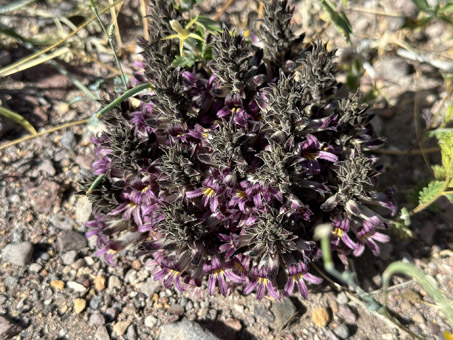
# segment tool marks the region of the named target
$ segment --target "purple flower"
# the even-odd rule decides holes
[[[250,277],[251,277],[250,281],[244,289],[244,294],[246,295],[250,294],[254,290],[256,290],[256,297],[259,301],[266,295],[268,294],[278,300],[280,300],[279,294],[277,293],[276,284],[273,280],[268,277],[266,269],[262,266],[259,270],[254,266],[250,271]]]
[[[379,246],[377,245],[375,241],[383,243],[389,242],[390,238],[389,236],[374,230],[369,226],[365,226],[357,233],[358,245],[354,253],[355,256],[360,256],[363,252],[366,244],[375,256],[379,256],[380,252]]]
[[[237,284],[242,283],[241,277],[237,275],[230,269],[222,265],[217,257],[213,257],[209,263],[204,264],[203,269],[205,273],[209,275],[208,284],[208,292],[211,296],[215,293],[216,282],[218,282],[219,290],[222,295],[225,296],[227,295],[227,290],[228,288],[226,278],[227,278],[232,282]]]
[[[306,285],[304,281],[307,281],[313,284],[320,284],[322,281],[322,279],[307,272],[308,270],[307,266],[304,263],[300,262],[298,263],[289,265],[288,270],[288,279],[284,289],[284,293],[287,297],[292,294],[295,287],[296,286],[302,296],[307,300],[308,294],[308,290]]]

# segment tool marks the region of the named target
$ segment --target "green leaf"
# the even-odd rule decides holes
[[[349,43],[351,42],[350,38],[350,34],[352,34],[352,28],[351,24],[349,20],[343,11],[337,12],[334,4],[329,0],[321,0],[321,4],[329,15],[332,21],[337,28],[344,36],[347,42]]]
[[[437,137],[439,140],[439,145],[441,149],[442,164],[444,168],[445,168],[447,172],[450,171],[450,175],[452,175],[451,171],[453,170],[453,131],[449,131],[451,132],[446,132],[439,135]]]
[[[429,202],[437,196],[440,195],[444,186],[444,182],[440,181],[433,181],[429,183],[427,187],[423,188],[423,189],[419,194],[419,203],[422,204]]]
[[[453,203],[453,193],[445,193],[444,196],[451,202],[449,203]]]
[[[446,176],[446,170],[443,166],[436,164],[437,165],[433,165],[432,168],[434,175],[435,179],[441,181],[445,180]]]
[[[181,67],[192,67],[195,63],[194,59],[190,57],[184,56],[178,56],[180,55],[176,56],[173,62],[172,61],[172,66],[176,67],[180,66]]]
[[[198,23],[202,26],[209,32],[214,34],[221,31],[221,28],[219,23],[218,22],[211,19],[208,17],[199,15],[197,22]]]
[[[431,10],[431,8],[428,3],[427,0],[412,0],[412,1],[416,6],[419,10],[424,11],[426,12]]]
[[[447,123],[448,123],[453,120],[453,104],[449,104],[446,111],[445,118],[444,122]]]

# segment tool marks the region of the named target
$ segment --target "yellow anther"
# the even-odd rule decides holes
[[[209,187],[204,190],[203,195],[210,197],[214,195],[215,193],[215,191],[211,188]]]
[[[240,191],[236,193],[236,196],[243,199],[246,199],[247,197],[246,193],[242,191]]]
[[[339,237],[342,237],[343,231],[339,228],[335,228],[333,232],[333,234]]]

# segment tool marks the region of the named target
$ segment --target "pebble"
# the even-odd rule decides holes
[[[131,323],[131,321],[119,321],[113,325],[113,330],[118,336],[122,336],[125,332]]]
[[[81,313],[84,309],[85,311],[86,305],[86,301],[84,299],[78,298],[74,300],[74,311],[77,313]]]
[[[77,200],[75,208],[75,216],[76,222],[82,225],[84,225],[90,218],[92,210],[92,204],[86,196],[82,196]]]
[[[155,292],[160,286],[160,282],[155,280],[151,278],[150,278],[144,282],[140,285],[140,291],[148,297],[152,297]]]
[[[101,275],[97,275],[94,280],[95,288],[96,290],[101,291],[105,289],[106,285],[106,279],[105,277]]]
[[[90,324],[98,326],[106,324],[105,323],[105,318],[101,313],[97,312],[91,314],[88,321]]]
[[[338,313],[338,316],[348,323],[353,324],[357,321],[357,317],[354,313],[348,306],[344,305],[340,305]]]
[[[342,325],[337,326],[333,331],[336,336],[341,339],[346,339],[350,337],[350,331],[348,327],[344,324],[340,324]]]
[[[102,306],[102,301],[100,297],[95,295],[96,296],[91,297],[89,304],[90,308],[93,308],[91,309],[96,310]]]
[[[121,281],[117,276],[113,275],[111,275],[108,280],[108,289],[111,290],[117,289],[121,289],[122,286]]]
[[[62,254],[61,257],[62,260],[64,265],[70,265],[74,263],[77,259],[78,255],[78,251],[76,250],[71,250]]]
[[[256,306],[254,309],[254,314],[256,317],[264,319],[268,321],[269,322],[273,322],[275,319],[274,315],[266,308],[263,306]]]
[[[65,131],[61,139],[62,146],[66,149],[70,150],[74,149],[77,143],[77,142],[73,133],[69,130],[67,131]]]
[[[59,290],[63,290],[65,286],[65,283],[61,280],[51,280],[50,285],[52,285],[50,286]]]
[[[202,328],[198,323],[189,321],[184,319],[183,321],[175,323],[166,324],[161,326],[161,331],[158,339],[161,340],[219,340],[219,338],[207,330]]]
[[[15,323],[7,317],[5,316],[0,316],[0,339],[3,340],[9,339],[20,333],[22,331],[22,327],[19,325]]]
[[[382,57],[373,65],[379,77],[381,77],[389,81],[393,81],[397,82],[410,73],[410,65],[402,58],[395,56],[390,56],[386,57]]]
[[[84,235],[72,230],[63,230],[57,237],[57,242],[60,252],[65,252],[71,250],[79,250],[85,248],[87,245],[87,240]]]
[[[73,281],[69,281],[67,284],[68,287],[74,291],[77,292],[81,293],[85,293],[87,290],[87,286],[86,288],[83,284]]]
[[[328,324],[330,320],[330,316],[328,311],[327,309],[323,307],[319,307],[314,310],[312,314],[312,320],[316,326],[320,327],[324,327]]]
[[[413,316],[412,317],[412,321],[420,326],[420,325],[425,323],[425,319],[423,315],[419,312],[415,312]]]
[[[38,273],[38,272],[42,270],[42,266],[36,263],[32,263],[29,267],[29,271],[32,272]]]
[[[236,331],[240,331],[242,329],[242,325],[240,321],[236,319],[232,318],[227,318],[224,323],[229,327],[235,330]]]
[[[271,310],[274,316],[274,321],[270,325],[271,328],[276,329],[280,329],[296,312],[296,308],[292,302],[290,298],[285,298],[280,302],[277,301],[272,303]]]
[[[184,314],[185,309],[184,308],[184,307],[179,304],[173,304],[168,310],[168,312],[173,314],[180,315]]]
[[[234,304],[233,307],[234,310],[240,314],[244,313],[244,306],[238,304]]]
[[[3,260],[12,264],[20,266],[24,266],[31,263],[33,258],[33,244],[29,242],[20,242],[22,243],[9,244],[4,248],[2,253],[3,257]]]
[[[58,214],[51,217],[50,222],[53,226],[61,230],[72,230],[75,223],[73,219],[71,217],[64,215]]]
[[[56,173],[56,171],[51,160],[47,159],[44,159],[40,164],[38,168],[45,173],[50,176],[54,176]]]
[[[137,338],[136,329],[135,331],[135,326],[132,324],[127,328],[126,337],[129,340],[136,340]]]
[[[157,318],[151,315],[147,315],[144,320],[145,326],[150,328],[154,327],[157,323]]]
[[[110,337],[107,330],[105,326],[100,326],[97,330],[95,334],[95,339],[98,340],[110,340]]]
[[[348,303],[349,300],[345,292],[340,292],[336,298],[336,302],[340,305],[344,305]]]

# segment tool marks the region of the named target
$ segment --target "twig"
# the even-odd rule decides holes
[[[112,6],[110,9],[112,19],[114,27],[115,27],[115,33],[116,39],[118,43],[118,48],[121,49],[122,47],[122,41],[120,32],[118,24],[117,17],[118,16],[116,12],[115,6]],[[109,4],[112,4],[113,0],[109,0]],[[121,5],[119,10],[118,11],[118,15],[121,9]]]
[[[346,10],[364,13],[377,15],[390,17],[401,18],[406,18],[406,16],[404,14],[400,13],[391,13],[383,11],[377,9],[360,7],[349,7],[351,8],[346,8]]]
[[[413,50],[410,50],[406,48],[407,49],[399,49],[396,51],[398,55],[404,58],[415,61],[420,62],[426,63],[442,71],[450,73],[453,73],[453,63],[432,58],[432,57],[425,55],[420,54]]]
[[[227,0],[227,1],[218,12],[214,15],[213,20],[218,20],[221,15],[233,4],[235,0]]]
[[[37,132],[30,122],[28,121],[23,117],[19,114],[6,108],[2,106],[0,106],[0,115],[14,121],[19,124],[25,129],[32,135],[36,135],[38,133]]]
[[[82,29],[96,19],[96,16],[92,16],[75,30],[54,44],[42,50],[24,58],[13,64],[9,65],[4,68],[0,70],[0,77],[5,75],[3,73],[9,70],[25,63],[41,55],[50,51],[56,47],[60,45],[68,39],[78,33]],[[111,6],[108,6],[99,12],[100,15],[108,11]],[[112,4],[117,5],[125,0],[118,0]]]
[[[90,120],[88,119],[84,119],[78,121],[66,123],[37,133],[37,134],[33,135],[29,135],[15,140],[0,146],[0,150],[2,150],[14,145],[18,144],[22,142],[30,140],[41,136],[61,130],[67,128],[74,126],[85,124]]]
[[[149,40],[148,22],[146,14],[146,7],[145,0],[140,0],[140,12],[142,17],[143,23],[143,33],[145,40]]]

